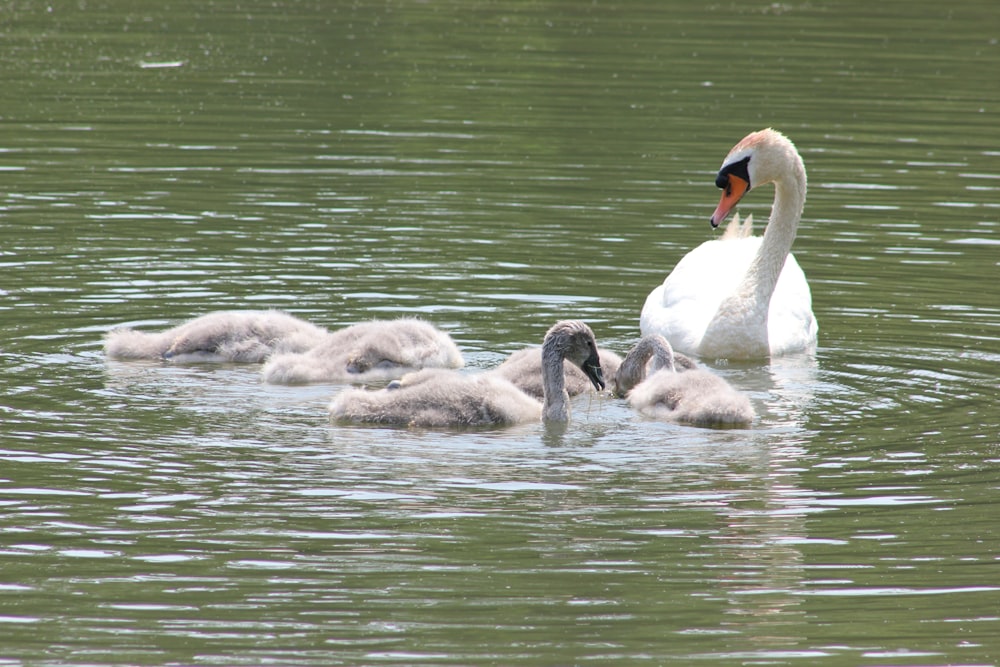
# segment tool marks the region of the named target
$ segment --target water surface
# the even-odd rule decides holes
[[[1000,24],[986,2],[884,4],[470,3],[185,3],[149,8],[113,1],[4,7],[0,214],[0,390],[0,657],[8,664],[566,664],[995,665],[1000,663],[1000,582],[992,507],[998,502],[1000,306],[996,291],[1000,216]],[[535,424],[469,433],[331,426],[324,408],[339,386],[262,386],[255,366],[206,367],[105,361],[100,337],[116,324],[161,328],[218,308],[282,308],[332,329],[375,316],[419,315],[450,331],[474,370],[491,367],[565,316],[587,320],[604,346],[624,352],[635,338],[644,297],[689,249],[715,235],[706,222],[718,199],[713,175],[733,142],[761,126],[776,126],[796,142],[809,170],[809,198],[794,249],[812,287],[820,334],[816,357],[711,366],[752,398],[759,417],[750,430],[710,430],[646,421],[609,398],[581,396],[565,434]],[[752,192],[740,209],[765,220],[771,194]]]

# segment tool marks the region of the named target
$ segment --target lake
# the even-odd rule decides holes
[[[83,3],[9,3],[0,9],[3,55],[0,221],[0,663],[7,665],[510,665],[631,664],[980,666],[1000,664],[1000,542],[993,513],[1000,500],[1000,86],[1000,19],[993,2],[674,3],[272,2],[142,4],[107,0]],[[816,354],[708,366],[750,397],[758,415],[751,429],[716,430],[649,421],[607,395],[581,395],[565,433],[536,424],[468,431],[332,426],[325,409],[339,385],[262,385],[259,366],[107,361],[101,337],[116,325],[158,330],[214,310],[279,308],[333,329],[375,317],[421,316],[452,334],[473,373],[492,367],[566,317],[586,320],[603,346],[624,353],[636,339],[642,302],[687,251],[719,234],[707,222],[719,199],[714,176],[730,147],[749,132],[771,125],[794,140],[809,170],[809,193],[794,252],[811,285],[820,338]],[[748,194],[739,210],[766,221],[773,189]]]

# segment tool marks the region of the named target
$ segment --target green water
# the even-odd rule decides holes
[[[995,521],[1000,463],[1000,295],[1000,15],[992,2],[828,3],[419,3],[259,2],[146,4],[110,2],[3,4],[0,13],[0,663],[15,665],[94,664],[552,665],[557,664],[1000,665],[1000,542]],[[191,367],[104,361],[100,337],[114,325],[167,326],[218,308],[282,308],[333,329],[368,318],[417,314],[450,331],[475,371],[540,338],[557,318],[585,318],[605,346],[624,352],[635,339],[644,298],[688,250],[715,235],[707,221],[719,198],[713,176],[730,147],[749,131],[773,125],[794,139],[808,166],[809,196],[794,251],[811,284],[820,331],[817,356],[713,367],[752,399],[759,416],[749,431],[715,431],[645,421],[611,398],[581,397],[565,435],[534,425],[465,434],[330,426],[325,407],[339,386],[262,386],[256,366]],[[771,194],[750,193],[740,209],[765,219]]]

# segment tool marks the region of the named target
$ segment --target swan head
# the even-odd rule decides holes
[[[401,366],[399,363],[384,358],[380,358],[376,355],[362,353],[349,358],[344,366],[348,374],[363,374],[373,370],[386,371],[390,371]]]
[[[752,187],[772,182],[779,182],[788,177],[790,173],[801,179],[804,185],[805,173],[801,158],[792,142],[780,132],[769,128],[746,135],[727,155],[716,177],[716,184],[723,192],[719,203],[710,220],[712,227],[718,227]]]
[[[673,373],[677,370],[674,361],[674,353],[672,347],[665,337],[659,334],[647,334],[640,339],[629,352],[619,368],[613,379],[614,389],[613,393],[617,396],[624,397],[638,384],[642,382],[651,374],[660,370],[664,370],[669,373]]]
[[[559,321],[549,329],[543,342],[543,359],[549,352],[569,361],[580,368],[598,391],[603,390],[605,386],[596,339],[590,327],[581,321],[573,320]]]

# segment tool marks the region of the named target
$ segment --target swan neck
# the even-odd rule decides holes
[[[665,370],[672,373],[677,371],[674,363],[672,347],[664,340],[658,340],[653,344],[654,348],[652,356],[653,360],[649,370],[653,372],[661,370]]]
[[[743,356],[750,358],[768,355],[770,350],[768,335],[768,315],[772,296],[793,244],[805,202],[806,178],[802,159],[796,159],[786,167],[781,177],[775,180],[775,195],[771,216],[758,249],[738,288],[721,303],[706,331],[699,346],[699,355],[726,357],[725,352],[734,345],[743,351]]]
[[[569,418],[569,397],[565,387],[564,355],[558,348],[554,340],[550,339],[543,342],[542,353],[543,406],[543,413],[542,417],[544,421],[555,421],[566,422]]]
[[[652,352],[643,338],[626,356],[619,368],[615,377],[615,393],[622,398],[633,388],[644,380],[646,375],[646,365]]]
[[[670,373],[675,371],[672,350],[666,340],[656,336],[646,336],[641,339],[626,356],[619,368],[615,380],[615,393],[619,396],[624,396],[634,387],[645,380],[647,376],[647,365],[651,357],[654,361],[648,371],[653,372],[666,368]]]
[[[775,181],[775,195],[770,219],[766,227],[760,247],[748,271],[744,286],[768,304],[795,239],[805,202],[806,180],[804,169],[801,161],[797,160],[793,167],[781,178]]]

